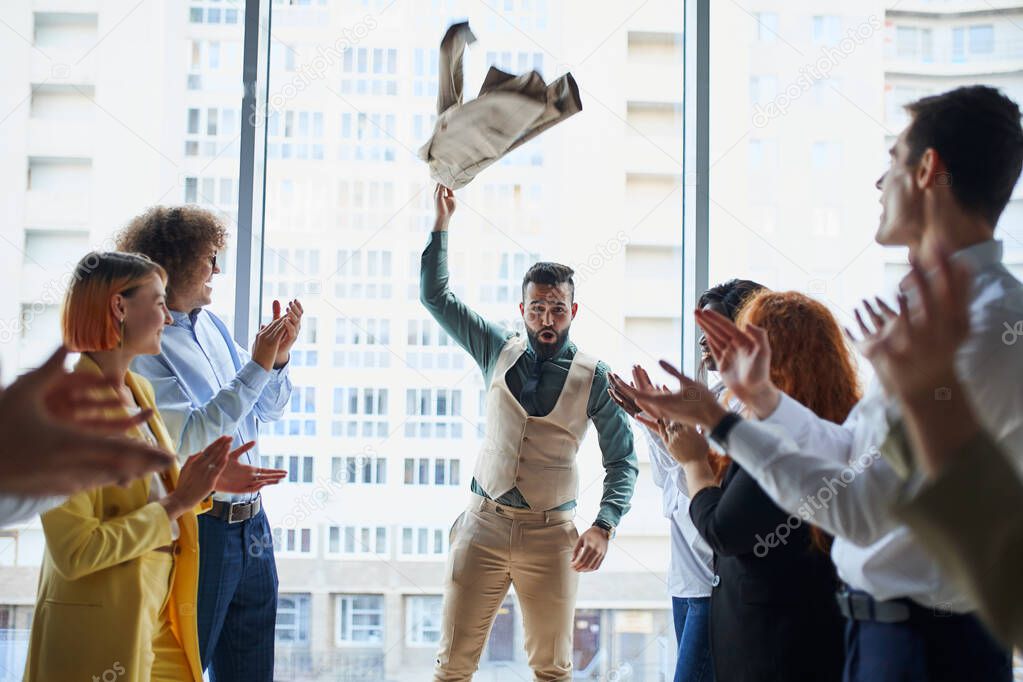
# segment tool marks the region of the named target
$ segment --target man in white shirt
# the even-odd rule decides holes
[[[891,682],[907,680],[1011,680],[1010,658],[971,614],[975,606],[891,512],[892,505],[917,482],[904,480],[895,459],[882,458],[882,450],[899,447],[902,437],[898,405],[875,382],[842,427],[820,419],[773,387],[766,371],[770,353],[766,338],[754,330],[744,335],[721,318],[697,315],[720,350],[732,334],[742,335],[728,370],[721,368],[725,382],[762,422],[754,424],[723,413],[706,388],[682,377],[684,391],[669,400],[640,396],[641,407],[664,416],[714,428],[711,433],[783,509],[836,535],[831,557],[848,588],[839,593],[839,603],[848,620],[845,678],[849,682]],[[1002,266],[1002,244],[993,238],[995,226],[1011,195],[1023,164],[1023,133],[1018,106],[995,89],[975,85],[928,97],[907,106],[913,118],[891,149],[891,166],[877,183],[884,209],[876,239],[882,245],[909,246],[910,258],[929,271],[937,254],[946,253],[971,270],[970,335],[957,354],[956,365],[970,400],[989,432],[1023,471],[1023,354],[1006,337],[1023,318],[1023,285]],[[909,308],[913,308],[914,288],[903,282]],[[880,320],[868,303],[867,314]],[[934,399],[948,399],[939,390]]]

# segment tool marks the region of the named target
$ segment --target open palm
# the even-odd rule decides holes
[[[697,310],[696,315],[697,321],[703,329],[723,383],[743,402],[751,402],[755,394],[770,386],[771,349],[766,331],[755,325],[749,325],[742,331],[728,318],[712,310]]]
[[[916,263],[912,266],[911,279],[916,291],[917,305],[912,310],[905,295],[898,298],[898,313],[877,299],[878,311],[865,300],[863,306],[869,325],[858,309],[855,315],[862,337],[858,339],[845,330],[862,354],[870,361],[888,393],[905,396],[934,391],[948,371],[953,367],[956,350],[969,333],[968,293],[970,272],[964,268],[953,266],[946,257],[940,257],[937,270],[928,277]]]

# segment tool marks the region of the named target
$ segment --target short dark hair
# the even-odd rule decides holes
[[[767,288],[755,281],[735,278],[707,289],[698,299],[697,307],[701,309],[710,304],[715,304],[722,307],[725,315],[734,321],[745,302],[755,294]]]
[[[965,208],[981,215],[994,226],[1009,201],[1023,165],[1023,131],[1021,127],[1019,106],[996,88],[980,85],[960,87],[937,95],[925,97],[906,105],[906,110],[913,116],[906,138],[909,149],[908,164],[916,164],[927,148],[933,148],[945,164],[949,177],[943,181],[950,184],[953,195]]]
[[[224,249],[227,239],[227,232],[218,216],[209,210],[196,206],[154,206],[132,219],[129,223],[117,236],[117,248],[122,251],[142,253],[163,267],[168,274],[167,293],[172,294],[177,289],[190,287],[199,275],[198,266],[208,251]]]
[[[526,287],[530,283],[557,286],[563,283],[568,283],[571,297],[574,301],[574,283],[573,278],[574,270],[568,266],[552,262],[537,262],[525,273],[522,284],[522,298],[525,302]]]

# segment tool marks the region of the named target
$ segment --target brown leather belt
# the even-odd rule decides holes
[[[258,515],[261,510],[261,497],[259,496],[249,502],[236,503],[214,500],[212,508],[206,512],[206,516],[211,516],[219,519],[225,521],[230,524],[239,523],[250,519]]]

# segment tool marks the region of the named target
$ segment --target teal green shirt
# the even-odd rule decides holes
[[[448,286],[447,245],[447,232],[433,232],[422,256],[421,271],[421,301],[438,323],[478,364],[489,387],[497,359],[507,340],[516,333],[483,318],[458,299]],[[628,416],[608,395],[608,365],[598,361],[587,405],[587,414],[596,428],[605,472],[603,494],[597,519],[618,527],[622,515],[628,511],[638,473],[637,460]],[[536,402],[542,414],[550,413],[558,400],[577,349],[573,343],[566,341],[557,353],[545,362],[536,395]],[[518,397],[537,360],[537,356],[531,344],[527,344],[527,350],[506,374],[506,381],[511,392]],[[510,507],[529,508],[517,487],[496,500]],[[473,492],[492,499],[473,478],[471,485]],[[573,500],[556,509],[561,510],[574,508],[577,503]]]

